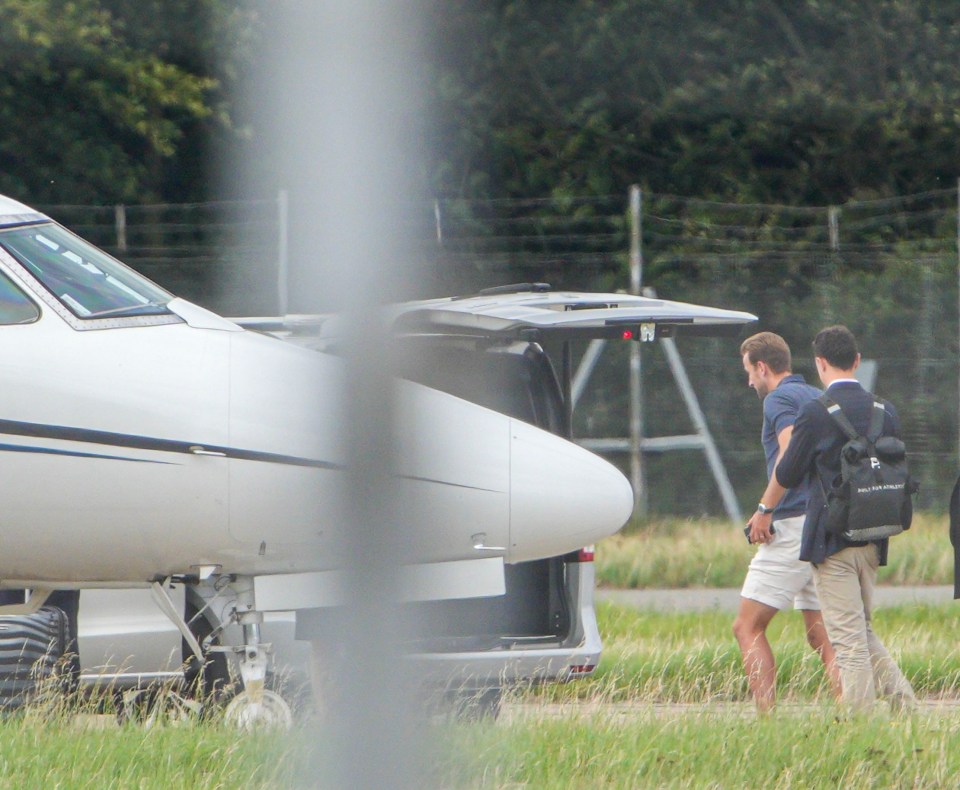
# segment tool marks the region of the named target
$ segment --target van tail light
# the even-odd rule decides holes
[[[592,674],[596,667],[594,664],[585,664],[581,665],[574,665],[570,667],[570,677],[572,678]]]
[[[593,562],[595,558],[595,547],[592,544],[579,550],[576,554],[575,562]]]

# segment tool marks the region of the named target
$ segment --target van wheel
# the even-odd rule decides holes
[[[226,654],[219,652],[211,652],[206,655],[206,659],[202,667],[188,644],[182,639],[182,659],[185,666],[184,677],[187,693],[198,695],[203,701],[219,702],[231,693],[233,686]],[[188,600],[185,606],[185,619],[196,639],[202,644],[204,639],[213,632],[213,625],[203,616],[197,617],[198,610],[195,604]],[[218,637],[213,643],[219,645],[220,641]]]
[[[456,692],[453,712],[456,719],[464,723],[496,720],[500,713],[503,693],[501,688],[492,688],[473,691],[469,692],[465,691]]]

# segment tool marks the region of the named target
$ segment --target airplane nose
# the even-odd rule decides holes
[[[594,454],[568,441],[517,420],[511,420],[510,465],[510,537],[506,560],[511,563],[567,553],[593,543],[618,531],[631,516],[634,500],[631,485],[619,470]]]

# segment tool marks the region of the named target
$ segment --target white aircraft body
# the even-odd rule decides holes
[[[334,513],[345,458],[336,415],[344,394],[342,364],[335,356],[248,329],[168,293],[40,213],[10,199],[0,198],[0,500],[0,586],[34,590],[23,611],[39,607],[50,589],[147,585],[199,655],[201,649],[164,593],[164,580],[233,579],[246,644],[240,669],[251,695],[244,717],[259,714],[265,658],[258,649],[259,610],[253,581],[333,570],[342,565],[342,529]],[[448,562],[513,563],[575,551],[619,530],[632,511],[630,483],[612,465],[557,435],[425,386],[398,381],[398,483],[411,507],[404,514],[408,554],[398,560],[415,567],[442,567]],[[524,305],[511,296],[490,296],[484,329],[525,332],[547,328],[562,306],[535,292]],[[398,309],[396,326],[468,326],[479,319],[453,300],[438,300]],[[646,312],[651,338],[656,323],[741,323],[754,319],[746,314],[687,306],[659,301]],[[635,313],[608,301],[578,313],[584,322],[603,320],[616,332]],[[272,608],[295,608],[292,600]]]
[[[0,429],[5,466],[0,482],[4,550],[0,554],[0,577],[8,587],[91,582],[145,582],[164,577],[196,575],[198,566],[218,566],[226,573],[257,575],[332,568],[339,564],[334,521],[329,510],[342,474],[342,451],[333,415],[342,392],[340,363],[336,358],[247,331],[176,299],[166,305],[177,323],[121,327],[105,331],[80,331],[52,310],[33,323],[2,327],[7,339],[0,368]],[[509,563],[570,550],[618,530],[631,512],[631,491],[621,476],[603,460],[544,431],[425,387],[402,381],[399,394],[405,467],[401,479],[417,505],[409,561],[428,562],[477,558],[474,535],[483,532]]]

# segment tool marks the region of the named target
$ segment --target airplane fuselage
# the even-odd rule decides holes
[[[190,576],[207,566],[225,574],[258,575],[332,569],[342,564],[341,540],[348,525],[337,522],[337,503],[343,487],[344,453],[336,414],[343,396],[342,364],[338,358],[250,331],[182,300],[172,299],[164,324],[135,317],[104,319],[92,329],[48,305],[16,259],[0,248],[0,265],[29,298],[39,295],[35,320],[0,326],[4,349],[0,365],[0,581],[6,585],[145,582],[169,576]],[[629,485],[613,467],[585,450],[533,426],[420,385],[397,380],[399,465],[394,480],[405,507],[393,526],[404,534],[402,562],[426,563],[500,556],[513,563],[574,550],[620,528],[633,505]]]

